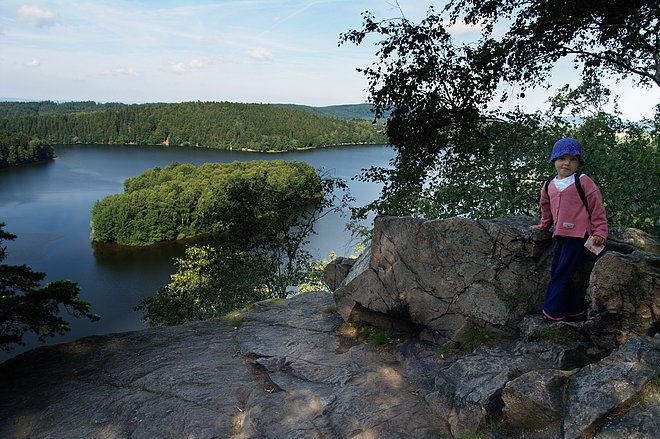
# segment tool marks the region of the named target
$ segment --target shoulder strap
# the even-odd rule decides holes
[[[577,170],[575,173],[575,186],[579,196],[590,218],[591,216],[588,205],[588,202],[580,181],[580,174]],[[543,187],[547,197],[549,197],[548,187],[550,183],[556,176],[552,175],[546,180]]]
[[[575,183],[576,189],[581,200],[586,209],[590,219],[591,219],[591,215],[589,209],[588,202],[580,181],[580,173],[576,171],[575,174]]]
[[[550,183],[555,177],[555,175],[551,175],[545,182],[543,188],[547,197],[549,198],[549,193],[548,188]]]

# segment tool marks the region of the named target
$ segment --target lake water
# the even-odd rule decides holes
[[[103,316],[99,322],[92,323],[84,319],[70,318],[72,330],[64,336],[49,339],[47,344],[59,343],[90,335],[127,331],[147,327],[133,309],[141,298],[151,295],[168,283],[175,268],[171,259],[183,255],[183,246],[175,243],[135,249],[119,248],[111,246],[93,246],[90,239],[90,211],[94,202],[108,195],[123,192],[123,180],[156,166],[164,167],[173,162],[200,164],[208,162],[222,162],[283,159],[306,162],[348,182],[356,205],[362,205],[378,197],[380,188],[374,184],[351,180],[363,169],[373,165],[386,166],[395,153],[385,145],[367,146],[349,146],[276,154],[253,153],[194,148],[173,148],[130,146],[88,145],[55,147],[57,157],[54,161],[0,171],[0,222],[6,223],[3,231],[17,235],[17,240],[4,242],[8,252],[7,265],[29,265],[33,270],[47,273],[46,282],[61,279],[77,282],[81,290],[80,297],[92,304],[92,311]],[[350,255],[355,244],[344,227],[349,218],[347,212],[345,216],[335,214],[326,216],[317,226],[318,235],[312,236],[309,248],[316,258],[327,258],[332,250],[339,255]],[[0,361],[41,344],[29,335],[26,347],[18,347],[9,354],[0,351]]]

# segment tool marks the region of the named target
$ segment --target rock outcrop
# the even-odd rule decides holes
[[[428,406],[412,380],[403,376],[393,354],[341,334],[341,318],[335,313],[331,294],[320,292],[303,294],[283,302],[267,301],[256,304],[253,310],[244,314],[238,328],[217,320],[110,335],[89,337],[67,344],[43,347],[22,354],[0,365],[0,437],[4,439],[27,438],[162,438],[347,438],[440,438],[449,437],[446,421]]]
[[[590,319],[583,323],[546,324],[539,314],[545,291],[552,241],[549,234],[529,228],[538,221],[533,218],[517,217],[478,221],[462,218],[428,221],[416,218],[376,218],[371,248],[352,264],[341,259],[341,269],[328,266],[338,311],[345,320],[394,329],[417,328],[420,338],[441,345],[472,350],[475,340],[486,345],[448,363],[432,364],[437,376],[425,395],[428,403],[447,418],[454,438],[464,431],[484,430],[490,424],[498,425],[500,437],[549,438],[616,437],[616,428],[631,432],[631,437],[654,437],[653,402],[658,400],[660,339],[656,337],[660,316],[660,261],[657,254],[636,250],[636,246],[654,250],[658,240],[641,232],[624,229],[614,229],[605,254],[598,258],[589,255],[576,275],[576,283],[586,291]],[[413,357],[401,358],[408,364],[417,364]]]
[[[422,337],[437,344],[457,346],[474,327],[510,335],[515,332],[518,324],[524,316],[539,309],[543,299],[548,273],[548,250],[552,241],[549,233],[530,229],[537,221],[529,217],[513,217],[489,221],[477,221],[465,218],[428,221],[410,218],[381,217],[375,220],[371,248],[356,261],[352,269],[334,291],[338,312],[346,321],[368,323],[373,325],[398,327],[403,322],[410,322],[423,329]]]
[[[635,251],[626,255],[616,252],[607,252],[596,263],[591,274],[591,280],[587,293],[590,318],[588,329],[594,344],[603,350],[610,350],[618,346],[634,335],[644,334],[654,336],[660,329],[660,255],[641,251]]]
[[[412,218],[382,217],[375,220],[371,247],[352,264],[343,257],[326,267],[326,282],[333,291],[339,314],[348,322],[359,322],[390,329],[406,329],[421,331],[421,338],[437,344],[455,347],[467,343],[475,332],[489,333],[493,338],[517,336],[518,326],[526,315],[540,312],[547,284],[552,243],[551,234],[529,228],[539,220],[529,217],[509,217],[492,220],[476,220],[461,218],[428,221]],[[586,293],[591,319],[588,326],[596,349],[609,352],[634,335],[655,335],[660,319],[660,257],[654,253],[635,250],[636,239],[647,248],[654,248],[656,240],[639,231],[616,229],[605,253],[599,259],[589,254],[576,276],[576,284]],[[612,252],[613,248],[630,253]]]
[[[336,291],[305,293],[287,300],[259,302],[234,321],[215,320],[82,339],[75,342],[39,348],[20,355],[0,365],[0,438],[23,438],[283,438],[439,438],[456,439],[475,432],[492,439],[651,439],[657,437],[660,408],[660,338],[658,330],[658,255],[634,249],[631,243],[614,241],[605,256],[587,262],[579,280],[588,284],[589,320],[579,323],[545,323],[539,314],[551,249],[549,234],[528,229],[535,219],[517,217],[490,221],[476,221],[460,218],[428,222],[406,218],[378,218],[370,251],[356,261],[341,258],[326,268],[326,281]],[[380,343],[368,343],[364,333],[379,335]],[[368,323],[394,332],[378,331],[363,324]]]

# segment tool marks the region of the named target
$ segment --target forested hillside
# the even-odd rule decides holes
[[[163,103],[131,105],[115,104],[97,105],[90,103],[42,104],[13,102],[0,104],[0,129],[42,138],[53,144],[129,144],[207,147],[225,149],[251,149],[263,151],[281,151],[341,144],[374,143],[386,143],[386,137],[368,120],[340,120],[336,118],[324,117],[303,110],[264,104],[246,104],[223,102],[191,102],[172,104]]]
[[[0,131],[0,168],[20,165],[39,161],[52,159],[54,155],[52,146],[43,141],[31,137],[27,135]]]
[[[344,120],[359,119],[373,120],[374,114],[372,110],[374,106],[364,103],[366,104],[351,104],[337,105],[318,107],[309,106],[294,104],[274,104],[277,106],[293,109],[299,109],[310,112],[317,115],[327,117],[332,117]]]
[[[0,102],[0,116],[18,116],[48,114],[61,114],[77,112],[86,112],[95,111],[117,107],[126,106],[126,104],[116,103],[97,103],[93,101],[77,101],[57,103],[52,101],[31,101],[27,102],[15,101],[10,102]]]
[[[208,163],[197,167],[193,165],[173,163],[165,168],[156,167],[124,182],[124,193],[109,196],[95,203],[91,213],[92,239],[99,242],[116,242],[129,245],[140,245],[195,236],[208,233],[229,233],[249,236],[261,230],[285,222],[292,213],[321,197],[321,182],[314,168],[304,162],[260,161],[224,163]]]

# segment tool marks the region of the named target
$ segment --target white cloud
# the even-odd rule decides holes
[[[58,17],[55,12],[45,10],[35,5],[23,5],[17,10],[16,15],[19,21],[29,22],[38,27],[44,27],[54,25],[57,21]]]
[[[269,61],[273,60],[273,54],[268,49],[261,47],[260,47],[253,50],[247,52],[248,55],[252,58],[258,60],[265,61]]]
[[[187,72],[186,64],[182,63],[176,63],[169,66],[169,70],[174,73],[178,74],[182,74]]]
[[[33,68],[41,66],[40,65],[40,60],[34,58],[24,64],[26,65],[24,66]]]
[[[132,67],[129,67],[125,68],[119,68],[115,69],[115,72],[122,75],[133,76],[138,76],[138,72],[133,68]]]
[[[203,68],[207,66],[208,64],[208,62],[203,60],[196,59],[192,59],[188,64],[190,67],[195,68]]]
[[[473,34],[478,36],[482,29],[479,25],[462,23],[463,22],[459,22],[447,27],[447,31],[454,36],[464,36]]]
[[[195,58],[188,62],[187,63],[181,62],[170,65],[168,69],[172,72],[178,74],[183,74],[188,72],[192,69],[199,69],[207,67],[210,63],[208,61]]]

